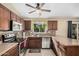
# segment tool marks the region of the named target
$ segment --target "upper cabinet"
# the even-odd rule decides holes
[[[0,30],[9,30],[9,26],[10,22],[9,24],[10,20],[10,11],[6,8],[0,4]]]
[[[17,18],[17,20],[15,20],[19,23],[21,23],[21,19],[18,15]]]
[[[0,5],[0,30],[3,30],[1,31],[6,30],[10,30],[10,26],[11,28],[10,24],[11,26],[10,21],[11,20],[12,20],[18,23],[22,24],[22,29],[23,31],[25,26],[23,25],[25,25],[24,23],[24,19],[22,19],[22,18],[18,16],[7,8],[1,4]]]
[[[31,20],[26,20],[25,23],[25,30],[31,30]]]
[[[57,21],[48,21],[48,30],[57,30]]]
[[[17,15],[15,13],[11,12],[11,20],[12,20],[16,21],[17,19]]]

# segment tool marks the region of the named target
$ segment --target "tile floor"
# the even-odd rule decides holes
[[[41,49],[41,52],[39,53],[29,53],[29,48],[24,55],[25,56],[55,56],[54,52],[50,49]]]

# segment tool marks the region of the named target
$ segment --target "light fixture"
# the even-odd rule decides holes
[[[36,12],[40,17],[42,15],[41,10],[36,10]]]

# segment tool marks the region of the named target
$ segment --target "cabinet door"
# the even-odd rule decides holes
[[[20,17],[18,15],[17,17],[17,22],[20,23],[21,23]]]
[[[18,56],[19,55],[19,51],[17,50],[19,50],[17,45],[13,47],[3,54],[2,56]]]
[[[65,52],[66,56],[79,56],[79,46],[65,46]]]
[[[16,21],[17,19],[16,13],[15,15],[12,11],[11,13],[11,20],[12,20]]]
[[[9,23],[10,21],[9,22],[10,18],[10,11],[6,8],[4,6],[0,5],[0,30],[9,30]]]
[[[57,30],[57,21],[48,21],[48,30]]]
[[[42,46],[42,42],[41,38],[39,38],[31,37],[33,38],[29,38],[29,48],[41,48]]]
[[[3,22],[4,23],[4,28],[5,30],[9,30],[9,25],[10,25],[9,23],[10,23],[10,11],[6,9],[4,9],[3,17],[4,16],[4,22]],[[5,22],[5,23],[4,22]]]
[[[3,9],[1,5],[0,6],[0,30],[2,30],[2,26],[3,20]]]
[[[31,21],[25,21],[25,30],[31,30]]]

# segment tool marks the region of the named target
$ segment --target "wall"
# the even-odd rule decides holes
[[[67,21],[63,20],[59,20],[61,21],[58,21],[58,30],[56,31],[56,35],[63,36],[63,37],[67,37],[67,30],[68,28]]]
[[[63,37],[67,37],[67,21],[62,19],[58,19],[60,20],[56,19],[52,19],[52,20],[56,20],[58,21],[58,25],[56,26],[58,26],[58,30],[56,31],[56,35],[63,36]],[[34,22],[43,22],[47,23],[48,19],[32,19],[31,27],[32,25],[31,29],[33,29],[33,26],[32,26]],[[50,18],[49,20],[51,20]],[[46,25],[48,26],[48,24]],[[49,27],[47,27],[47,28],[48,28]]]
[[[61,19],[32,19],[32,22],[31,27],[32,25],[31,29],[33,29],[33,25],[32,27],[34,21],[35,22],[43,22],[47,23],[48,20],[53,20],[51,21],[57,20],[58,21],[58,25],[56,26],[58,26],[58,30],[56,31],[56,35],[63,36],[63,37],[67,37],[67,26],[68,28],[67,21],[69,20]],[[46,25],[48,26],[48,24]],[[47,27],[47,28],[48,28],[49,27]]]
[[[73,19],[57,19],[58,23],[58,30],[56,31],[56,35],[63,36],[63,37],[67,37],[68,27],[68,21],[73,21],[71,22],[77,21],[78,23],[79,19],[75,19],[71,18]]]

